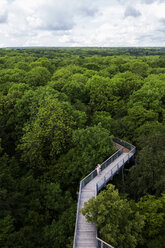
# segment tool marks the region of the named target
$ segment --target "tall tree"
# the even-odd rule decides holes
[[[164,166],[165,160],[165,152],[164,154],[165,146],[165,132],[155,131],[153,132],[155,133],[150,133],[149,135],[145,135],[141,137],[139,137],[139,144],[142,148],[139,153],[138,158],[138,166],[135,167],[135,166],[130,169],[130,174],[129,174],[127,183],[128,191],[131,195],[137,199],[147,194],[156,194],[158,197],[161,193],[165,193],[165,170]]]
[[[165,234],[164,229],[165,231],[165,194],[162,194],[162,196],[158,198],[154,196],[149,195],[142,198],[141,199],[137,204],[137,209],[140,213],[140,214],[144,215],[145,219],[145,226],[144,224],[142,235],[143,233],[143,245],[142,247],[152,248],[156,247],[159,248],[163,248],[164,246]]]
[[[48,98],[44,103],[39,109],[35,119],[31,122],[27,124],[24,130],[24,134],[19,148],[22,152],[22,156],[23,160],[28,162],[30,166],[38,167],[43,168],[50,160],[56,160],[59,155],[65,151],[70,147],[70,141],[72,133],[72,128],[74,124],[72,114],[72,109],[69,103],[57,101],[59,100],[55,99]]]
[[[134,212],[132,208],[130,203],[125,199],[121,198],[117,190],[115,190],[115,186],[111,185],[107,185],[107,189],[101,192],[96,198],[91,198],[86,204],[85,202],[84,208],[80,211],[84,214],[88,221],[96,225],[99,229],[99,234],[102,239],[110,244],[115,247],[124,248],[136,247],[136,246],[141,239],[141,232],[144,225],[144,217],[137,212]]]

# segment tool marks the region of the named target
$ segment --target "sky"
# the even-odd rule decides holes
[[[0,0],[0,47],[27,47],[32,46],[65,47],[132,47],[165,46],[165,0]]]

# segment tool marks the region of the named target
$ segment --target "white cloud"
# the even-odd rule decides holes
[[[97,0],[93,1],[89,0],[27,0],[0,0],[0,47],[9,46],[149,46],[165,46],[164,32],[165,8],[165,0],[135,0],[133,3],[132,0]]]
[[[6,0],[1,0],[0,3],[0,23],[4,23],[7,22],[8,14],[8,4]]]
[[[125,11],[124,16],[126,17],[130,16],[135,17],[139,17],[141,15],[140,11],[131,6],[128,6]]]

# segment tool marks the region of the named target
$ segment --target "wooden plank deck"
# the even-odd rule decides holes
[[[85,217],[80,213],[79,212],[78,225],[77,236],[76,243],[76,247],[79,248],[95,248],[97,247],[96,238],[97,230],[95,225],[90,224],[87,222]],[[128,151],[126,151],[117,158],[106,168],[101,172],[101,175],[97,176],[84,187],[83,188],[81,192],[80,209],[83,208],[85,202],[86,202],[92,197],[96,195],[96,184],[98,183],[106,177],[107,173],[108,173],[120,162],[124,160],[129,160],[127,159],[128,155]]]

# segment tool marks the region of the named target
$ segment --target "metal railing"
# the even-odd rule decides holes
[[[123,149],[121,149],[116,152],[105,161],[100,165],[101,167],[101,171],[105,169],[108,166],[117,158],[123,153]],[[94,170],[83,179],[82,179],[81,183],[82,181],[82,188],[97,176],[97,171],[96,169]]]
[[[130,151],[136,147],[131,144],[118,138],[114,137],[113,140],[115,142],[130,150]]]
[[[76,244],[77,234],[78,225],[79,215],[80,206],[81,198],[81,192],[82,186],[82,182],[81,180],[79,190],[79,194],[77,206],[76,220],[75,227],[74,239],[73,248],[76,248]]]
[[[96,236],[97,244],[97,248],[114,248],[114,247],[104,241],[97,237]]]
[[[88,175],[86,177],[80,181],[79,194],[77,208],[76,219],[75,228],[74,239],[74,243],[73,248],[76,248],[76,244],[77,232],[79,216],[80,205],[81,197],[81,192],[82,188],[86,185],[97,176],[97,171],[96,169],[94,170]],[[111,156],[104,162],[101,165],[101,170],[103,170],[117,158],[122,154],[123,150],[124,149],[121,149],[119,150]]]
[[[123,148],[122,148],[119,150],[110,157],[105,161],[101,164],[101,172],[103,170],[108,166],[116,159],[123,153]]]
[[[111,178],[121,167],[129,159],[134,155],[135,151],[136,148],[132,145],[118,138],[114,138],[113,141],[125,147],[131,151],[127,154],[127,160],[124,156],[124,160],[113,167],[110,172],[108,172],[104,178],[98,183],[100,184],[96,184],[96,194],[94,195],[97,195],[99,191],[102,187],[106,185],[106,184]],[[79,194],[77,206],[76,221],[75,225],[74,240],[73,248],[76,248],[77,231],[78,227],[79,213],[80,209],[81,195],[82,188],[86,185],[97,176],[97,172],[95,168],[89,175],[88,175],[83,179],[80,181]],[[122,148],[119,150],[111,156],[105,161],[101,164],[101,172],[115,160],[123,153],[123,148]],[[110,248],[108,247],[115,248],[103,241],[97,237],[96,237],[98,245],[98,248],[100,247],[103,248]],[[120,164],[121,162],[122,164],[122,165]]]
[[[125,147],[130,150],[129,153],[127,153],[123,159],[124,160],[119,161],[109,172],[107,172],[103,179],[100,180],[96,185],[96,191],[95,195],[97,196],[99,192],[100,189],[106,186],[107,182],[114,176],[116,172],[118,172],[121,167],[134,155],[136,150],[135,146],[132,145],[127,142],[124,141],[118,138],[114,138],[114,142],[115,142]],[[96,236],[97,244],[97,248],[114,248],[114,247],[97,237],[97,234]]]
[[[133,150],[132,150],[127,154],[126,154],[124,158],[115,165],[114,166],[112,169],[105,174],[104,178],[101,179],[96,185],[96,196],[101,188],[106,186],[107,182],[113,178],[113,177],[120,169],[125,163],[129,161],[130,158],[134,155],[135,151],[134,147]]]

